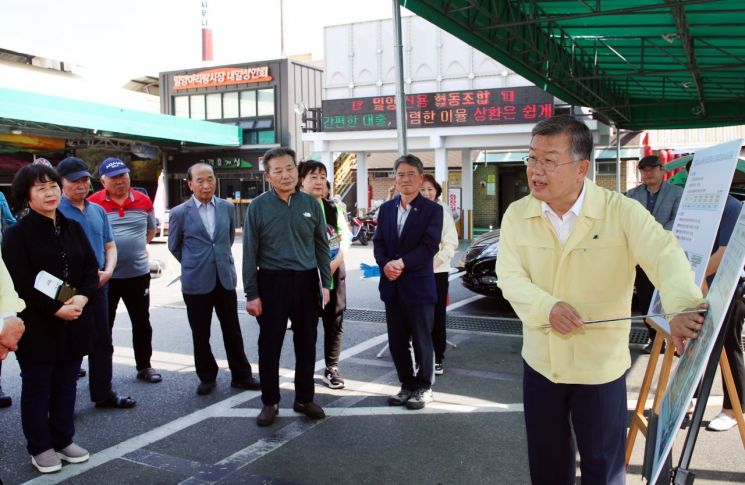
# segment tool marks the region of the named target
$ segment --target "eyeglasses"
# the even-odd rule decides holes
[[[560,163],[550,160],[541,160],[535,157],[531,156],[524,156],[522,159],[524,164],[529,168],[534,169],[539,166],[546,172],[551,172],[555,171],[558,166],[564,165],[576,162],[577,161],[572,161],[568,162]]]

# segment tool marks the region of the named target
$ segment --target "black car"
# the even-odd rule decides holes
[[[502,291],[497,287],[497,279],[495,271],[495,266],[500,237],[500,230],[496,229],[485,234],[476,239],[468,248],[464,258],[461,264],[466,273],[461,277],[463,285],[468,289],[472,291],[486,296],[498,298],[503,301]]]

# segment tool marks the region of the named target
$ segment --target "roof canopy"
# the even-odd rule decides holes
[[[540,87],[569,103],[590,107],[622,128],[635,129],[691,128],[745,123],[745,1],[739,0],[399,0],[402,5],[488,55]]]
[[[50,135],[69,136],[96,134],[100,136],[131,139],[169,144],[191,143],[208,145],[235,146],[241,145],[242,135],[238,127],[216,123],[182,118],[168,115],[124,109],[108,105],[69,99],[10,89],[0,88],[0,127],[4,127],[8,130],[20,130]]]

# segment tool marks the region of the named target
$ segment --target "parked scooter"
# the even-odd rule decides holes
[[[371,239],[372,239],[376,229],[377,223],[377,208],[371,210],[363,217],[359,217],[353,216],[351,219],[352,241],[358,241],[361,245],[366,246]]]

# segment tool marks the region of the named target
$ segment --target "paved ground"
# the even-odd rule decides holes
[[[92,452],[90,463],[66,466],[57,475],[38,477],[25,451],[17,401],[10,409],[0,410],[0,476],[7,483],[158,483],[372,484],[387,483],[476,483],[513,484],[529,483],[522,411],[520,336],[452,329],[448,336],[458,347],[448,351],[445,375],[436,381],[435,402],[421,413],[386,406],[386,397],[397,390],[395,373],[387,353],[376,359],[386,340],[384,324],[371,318],[345,322],[345,340],[341,366],[348,388],[334,392],[324,387],[317,372],[317,398],[330,417],[314,423],[292,411],[292,348],[288,337],[282,359],[283,384],[280,418],[270,429],[256,427],[255,418],[261,403],[257,392],[239,392],[229,387],[229,371],[220,372],[217,390],[209,396],[197,397],[190,336],[178,283],[167,286],[178,274],[178,266],[167,256],[164,245],[152,245],[152,256],[165,262],[165,275],[153,282],[154,365],[163,372],[164,382],[152,386],[135,380],[130,327],[126,313],[119,312],[115,329],[115,389],[140,401],[134,410],[95,410],[88,400],[87,379],[80,380],[76,410],[77,441]],[[701,484],[745,483],[745,453],[735,431],[716,434],[702,430],[692,464]],[[371,249],[354,246],[349,263],[350,308],[381,311],[375,281],[359,279],[359,261],[372,263]],[[493,317],[499,311],[491,300],[476,298],[455,281],[451,285],[452,317],[478,316]],[[638,354],[638,346],[631,346],[635,361],[629,373],[629,408],[633,407],[647,358]],[[18,367],[12,356],[3,368],[3,388],[17,400],[21,394]],[[241,321],[249,359],[256,363],[256,321],[242,312]],[[639,484],[644,439],[639,440],[634,452],[628,483]],[[721,387],[717,381],[705,419],[712,419],[721,403]],[[212,340],[222,368],[227,368],[217,325]]]

